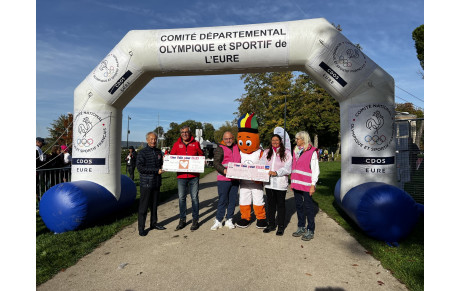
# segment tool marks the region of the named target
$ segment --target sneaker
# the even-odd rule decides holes
[[[271,225],[268,225],[263,231],[264,233],[268,233],[272,231],[276,230],[276,227]]]
[[[249,226],[250,222],[249,220],[244,219],[240,219],[236,224],[237,227],[243,228],[247,228]]]
[[[185,219],[181,219],[180,218],[179,223],[176,228],[175,230],[177,231],[178,230],[183,229],[186,225],[186,221]]]
[[[308,241],[314,238],[314,232],[308,229],[307,229],[306,233],[302,236],[302,240],[307,241]]]
[[[198,220],[193,219],[192,222],[192,224],[190,230],[193,231],[198,229],[199,228],[199,224]]]
[[[278,226],[278,229],[276,233],[277,236],[282,236],[284,233],[284,226]]]
[[[299,237],[306,233],[305,227],[298,227],[297,231],[292,234],[292,236],[297,237]]]
[[[268,225],[267,220],[265,219],[259,219],[261,220],[257,220],[256,227],[260,229],[263,229],[267,227]]]
[[[219,222],[216,218],[213,225],[211,228],[211,230],[216,230],[220,228],[222,228],[222,222]]]
[[[230,229],[234,229],[235,227],[235,226],[232,221],[232,219],[227,219],[225,222],[225,227],[228,227]]]

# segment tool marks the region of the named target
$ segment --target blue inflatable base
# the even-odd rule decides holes
[[[39,212],[41,217],[47,228],[56,233],[61,233],[73,230],[89,225],[106,216],[121,210],[133,204],[135,200],[137,192],[135,184],[128,176],[121,175],[121,194],[118,201],[106,188],[96,183],[88,181],[81,181],[62,183],[54,186],[44,193],[39,205]]]
[[[336,185],[334,193],[335,200],[338,204],[353,221],[368,235],[376,239],[392,243],[398,242],[409,234],[415,226],[420,216],[423,212],[423,205],[416,203],[410,195],[404,191],[394,186],[378,182],[370,182],[359,185],[349,190],[341,201],[340,196],[340,179]]]

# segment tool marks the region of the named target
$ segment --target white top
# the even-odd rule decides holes
[[[39,146],[36,146],[36,150],[38,151],[39,155],[39,157],[40,161],[44,162],[46,159],[46,157]]]

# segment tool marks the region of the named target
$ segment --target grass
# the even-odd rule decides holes
[[[321,162],[320,166],[321,172],[316,193],[314,197],[321,209],[353,236],[369,253],[382,263],[382,266],[391,271],[391,273],[411,290],[424,290],[424,237],[423,216],[409,236],[400,242],[399,247],[390,247],[384,242],[373,239],[367,236],[353,221],[348,218],[336,204],[334,200],[334,191],[335,185],[340,176],[340,162]],[[42,284],[51,278],[60,271],[77,263],[79,259],[93,251],[99,244],[112,237],[123,228],[135,222],[137,217],[138,198],[131,208],[107,218],[93,226],[85,229],[67,232],[56,236],[48,230],[37,213],[36,244],[36,285]],[[163,201],[177,192],[176,173],[164,173],[160,201]],[[138,174],[136,170],[135,182],[139,193]],[[215,169],[206,168],[203,176]],[[125,173],[125,167],[122,165],[122,173]]]
[[[109,239],[126,226],[130,225],[137,221],[137,212],[139,200],[139,174],[135,170],[135,177],[134,181],[137,187],[137,197],[134,204],[123,211],[102,219],[92,226],[79,230],[71,231],[56,235],[47,229],[38,213],[36,216],[36,286],[40,285],[50,279],[59,272],[64,270],[78,262],[82,257],[90,253],[103,242]],[[177,193],[176,173],[164,173],[161,187],[160,202],[164,201],[168,198]],[[201,174],[201,178],[215,169],[211,168],[205,168],[205,172]],[[125,174],[125,165],[122,165],[122,173]]]
[[[355,238],[367,251],[370,254],[382,263],[382,266],[389,270],[393,275],[396,278],[406,285],[411,290],[424,290],[424,222],[422,216],[412,232],[404,239],[399,243],[399,247],[390,247],[384,242],[373,239],[368,236],[350,219],[346,215],[335,202],[334,195],[334,189],[337,181],[340,177],[340,162],[322,162],[320,165],[320,172],[319,183],[314,198],[319,205],[321,209],[325,212]]]

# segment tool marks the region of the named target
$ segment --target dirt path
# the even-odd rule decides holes
[[[178,222],[178,202],[176,197],[161,204],[158,209],[159,223],[165,226],[168,230],[160,231],[150,231],[146,237],[139,237],[137,229],[137,222],[127,227],[82,259],[75,265],[58,274],[50,280],[39,286],[36,290],[227,290],[404,290],[408,289],[382,267],[378,261],[368,254],[360,244],[321,210],[316,217],[316,232],[313,240],[306,242],[291,235],[297,228],[297,221],[293,193],[288,191],[286,199],[287,214],[289,221],[284,236],[276,236],[274,232],[267,234],[256,228],[254,223],[245,229],[238,228],[231,230],[224,228],[214,231],[210,230],[216,213],[217,203],[217,194],[216,171],[200,180],[200,228],[195,232],[190,231],[191,217],[191,203],[189,194],[187,200],[188,211],[187,220],[187,227],[179,231],[174,230]],[[235,211],[237,220],[239,217],[239,207]]]

